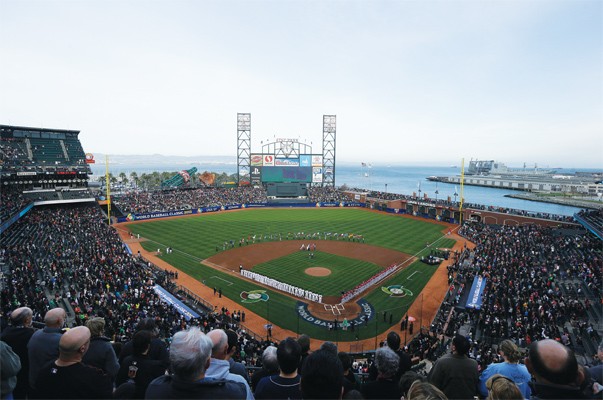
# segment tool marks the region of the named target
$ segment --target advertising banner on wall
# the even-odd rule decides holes
[[[323,179],[323,168],[321,167],[314,167],[312,168],[313,172],[313,176],[312,181],[314,183],[322,183]]]
[[[263,158],[261,154],[251,154],[250,159],[251,157],[251,166],[259,166],[263,165]]]
[[[333,169],[329,167],[328,167],[324,169],[325,175],[325,177],[330,180],[332,177],[333,173]]]
[[[252,166],[250,170],[250,180],[251,185],[260,185],[261,183],[261,171],[262,167],[260,166]]]
[[[275,162],[275,166],[284,166],[299,167],[299,159],[276,159]]]
[[[275,164],[275,160],[273,155],[264,155],[263,158],[263,166],[274,166]]]
[[[322,167],[323,165],[323,159],[322,155],[312,155],[311,160],[313,168],[314,167]]]
[[[311,165],[311,156],[309,155],[301,155],[300,158],[300,166],[305,167],[310,167]]]

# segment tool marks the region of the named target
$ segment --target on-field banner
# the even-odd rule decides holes
[[[312,163],[311,160],[311,156],[309,155],[300,155],[300,166],[305,167],[310,167]]]
[[[312,182],[315,183],[322,183],[323,179],[323,171],[322,167],[312,167],[313,173],[312,178]]]
[[[117,222],[130,222],[140,220],[145,220],[169,217],[224,211],[239,209],[254,208],[263,208],[268,207],[272,208],[295,207],[304,207],[308,208],[321,207],[365,207],[365,204],[361,203],[254,203],[250,204],[245,204],[218,206],[200,208],[189,210],[184,210],[146,214],[129,214],[125,217],[119,217]]]
[[[290,158],[292,159],[276,159],[275,162],[275,166],[286,166],[299,167],[300,161],[299,163],[299,159],[295,158],[295,159]]]
[[[482,301],[482,294],[485,288],[487,280],[481,276],[476,276],[474,280],[473,284],[469,293],[469,298],[468,298],[466,307],[474,308],[477,309],[481,309]]]
[[[153,288],[157,295],[164,301],[174,306],[175,309],[183,315],[188,322],[192,318],[199,318],[199,314],[196,313],[170,293],[160,286],[156,284]]]
[[[275,159],[273,155],[264,155],[263,158],[263,166],[274,166],[275,164]]]
[[[313,167],[322,167],[323,165],[323,156],[321,155],[312,155],[312,159],[311,162]]]
[[[260,166],[252,166],[250,170],[250,177],[251,185],[260,185],[261,183],[261,171],[262,167]]]
[[[251,157],[251,166],[262,166],[263,164],[263,158],[261,154],[251,154],[250,159]]]

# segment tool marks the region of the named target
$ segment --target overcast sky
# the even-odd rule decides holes
[[[260,152],[260,141],[295,137],[313,145],[314,153],[322,153],[322,114],[337,115],[337,161],[448,163],[460,165],[461,158],[497,159],[514,168],[524,163],[555,167],[603,167],[603,1],[588,1],[224,1],[14,1],[0,1],[0,124],[78,130],[85,151],[111,154],[236,155],[236,112],[249,112],[252,116],[252,152]]]

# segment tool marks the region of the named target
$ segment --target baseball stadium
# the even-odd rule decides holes
[[[112,195],[108,178],[106,187],[97,188],[90,179],[94,155],[80,145],[80,131],[1,125],[2,206],[0,259],[2,300],[2,341],[10,342],[11,329],[20,326],[18,316],[28,312],[34,330],[45,329],[45,315],[58,308],[63,309],[66,328],[86,326],[102,317],[104,330],[99,334],[118,349],[132,340],[144,319],[154,320],[153,337],[168,347],[173,336],[192,327],[230,330],[237,334],[232,357],[245,366],[248,378],[262,369],[262,352],[290,338],[310,337],[308,353],[330,342],[353,358],[353,369],[363,382],[367,379],[376,354],[396,332],[399,350],[410,356],[413,371],[422,375],[449,350],[456,334],[471,339],[470,355],[484,371],[494,361],[503,340],[512,340],[524,355],[532,342],[552,338],[570,348],[585,366],[593,361],[602,338],[603,318],[601,284],[603,269],[601,250],[603,219],[601,211],[582,211],[572,216],[532,215],[522,210],[496,208],[406,193],[387,193],[337,186],[336,115],[324,115],[320,151],[296,139],[282,138],[251,149],[251,114],[241,113],[237,117],[237,180],[228,184],[214,184],[211,174],[198,174],[196,168],[176,173],[157,188],[131,190]],[[19,372],[14,398],[28,392],[28,378]]]

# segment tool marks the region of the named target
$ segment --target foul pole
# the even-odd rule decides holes
[[[461,192],[460,197],[461,195],[460,210],[459,208],[460,215],[459,226],[462,227],[462,219],[463,214],[462,213],[463,204],[464,196],[463,198],[464,178],[464,157],[462,160],[461,180]]]

